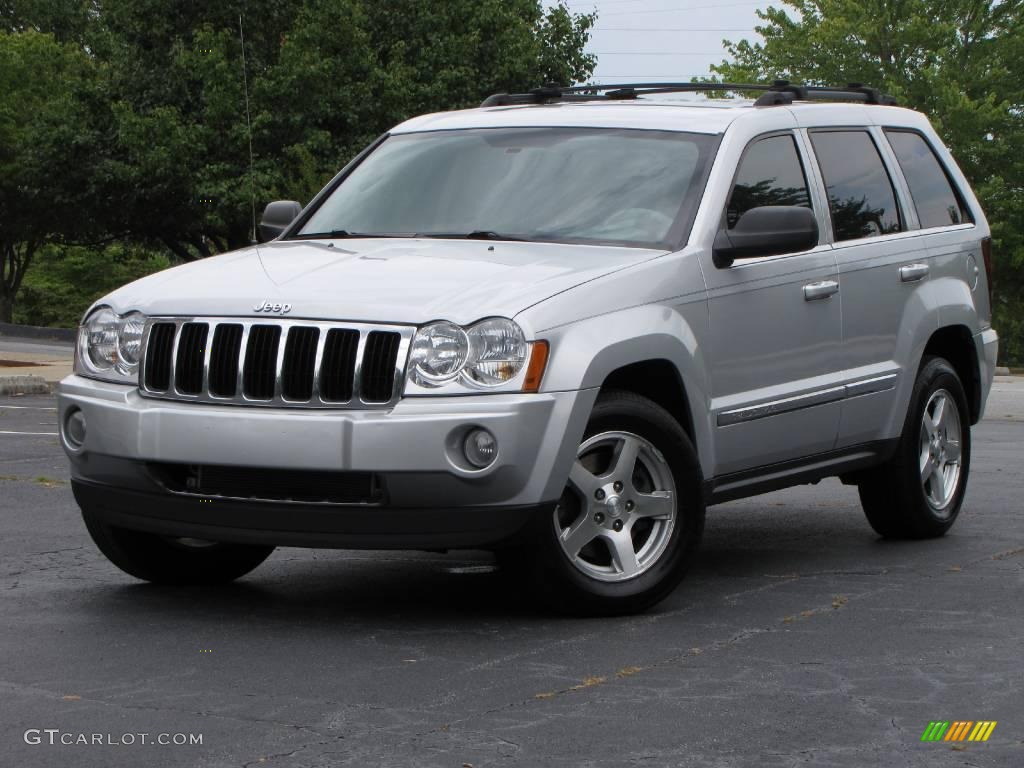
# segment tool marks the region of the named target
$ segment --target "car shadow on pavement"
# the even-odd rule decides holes
[[[214,587],[167,587],[128,581],[94,589],[90,602],[106,615],[121,613],[138,618],[186,619],[190,622],[248,623],[256,619],[263,625],[343,627],[371,623],[377,626],[391,622],[423,627],[467,625],[483,621],[550,621],[564,618],[545,610],[530,589],[511,572],[498,568],[492,555],[482,552],[449,554],[282,549],[256,571],[236,582]],[[713,596],[727,594],[738,586],[803,573],[884,572],[925,547],[934,555],[956,547],[954,537],[930,542],[883,542],[856,516],[808,517],[799,514],[781,520],[771,513],[711,522],[705,548],[689,576],[666,601],[650,610],[649,614],[680,609]]]
[[[336,627],[371,621],[377,624],[391,620],[427,626],[491,619],[529,618],[557,620],[557,616],[544,610],[512,576],[498,569],[491,558],[482,552],[478,559],[403,559],[390,556],[375,562],[364,552],[350,559],[335,555],[329,559],[315,559],[310,555],[289,558],[287,549],[252,574],[236,582],[212,587],[166,586],[132,582],[97,588],[89,600],[98,613],[134,615],[137,619],[186,618],[189,622],[250,623],[256,618],[263,625],[271,624]]]

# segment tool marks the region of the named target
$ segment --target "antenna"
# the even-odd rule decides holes
[[[254,168],[254,159],[252,141],[252,132],[247,77],[244,35],[242,14],[239,14],[239,25],[242,59],[243,86],[245,101],[245,110],[247,127],[249,159],[249,173],[251,196],[251,216],[252,220],[251,243],[257,243],[256,204],[256,198]]]

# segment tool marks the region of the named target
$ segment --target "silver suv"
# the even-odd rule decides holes
[[[153,275],[115,291],[88,310],[80,331],[75,372],[59,385],[60,435],[71,462],[74,493],[96,545],[123,571],[157,583],[209,583],[236,579],[262,563],[276,545],[380,549],[490,549],[561,610],[601,614],[640,610],[667,596],[696,557],[707,505],[834,476],[857,486],[869,523],[882,537],[923,538],[945,534],[961,509],[970,463],[970,428],[982,415],[996,360],[997,335],[990,325],[989,227],[968,183],[926,119],[867,88],[823,89],[782,84],[728,87],[763,93],[753,100],[694,100],[666,94],[707,89],[707,85],[589,87],[492,96],[478,109],[422,116],[395,127],[345,167],[307,207],[285,201],[268,205],[260,229],[265,243]]]

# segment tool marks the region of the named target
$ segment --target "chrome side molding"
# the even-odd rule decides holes
[[[885,375],[825,389],[793,397],[763,403],[738,409],[720,412],[717,417],[717,426],[726,426],[759,419],[851,398],[891,390],[896,386],[898,374]]]

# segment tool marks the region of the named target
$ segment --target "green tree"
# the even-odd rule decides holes
[[[994,323],[1001,333],[1002,359],[1016,363],[1024,362],[1024,321],[1019,317],[1024,298],[1024,123],[1024,0],[784,0],[784,5],[759,12],[762,43],[725,41],[732,60],[711,68],[724,81],[771,81],[779,78],[811,84],[867,83],[892,94],[907,106],[925,112],[955,156],[981,200],[992,228],[996,255]]]
[[[276,156],[278,177],[264,173],[266,197],[283,196],[306,201],[353,155],[391,126],[417,114],[475,106],[490,93],[527,89],[551,80],[569,84],[588,78],[597,60],[584,52],[595,17],[573,14],[562,4],[544,11],[539,0],[448,0],[444,3],[398,0],[383,3],[366,0],[307,0],[283,39],[277,63],[256,79],[253,96],[257,157]]]
[[[31,30],[15,34],[0,32],[0,322],[11,322],[14,300],[34,255],[42,244],[86,235],[95,227],[91,213],[95,190],[89,171],[93,155],[90,112],[83,94],[90,77],[89,61],[77,47],[57,43],[52,36]]]
[[[552,80],[566,83],[588,78],[596,60],[583,52],[595,17],[572,13],[563,5],[545,8],[539,0],[387,0],[228,0],[214,4],[177,0],[123,0],[115,4],[89,0],[0,0],[0,77],[0,247],[5,260],[0,318],[10,319],[12,302],[33,254],[44,242],[119,241],[164,249],[182,262],[246,245],[251,239],[253,212],[273,198],[309,199],[353,154],[388,127],[418,113],[475,105],[492,91],[525,89]]]
[[[35,256],[22,284],[14,314],[14,322],[38,326],[71,327],[77,325],[86,309],[98,298],[127,283],[170,266],[170,262],[165,256],[146,251],[135,246],[113,243],[102,247],[63,246],[55,245],[42,247]]]
[[[474,105],[491,91],[527,87],[552,79],[568,82],[589,76],[595,61],[583,52],[594,17],[570,13],[564,5],[545,10],[538,0],[449,0],[445,2],[345,0],[231,0],[213,5],[157,0],[135,0],[101,8],[90,45],[108,71],[111,144],[101,175],[113,183],[111,229],[125,229],[142,242],[162,244],[183,261],[246,245],[251,238],[253,209],[282,196],[307,201],[352,155],[390,126],[415,114]],[[253,163],[250,172],[249,127],[251,118]]]

